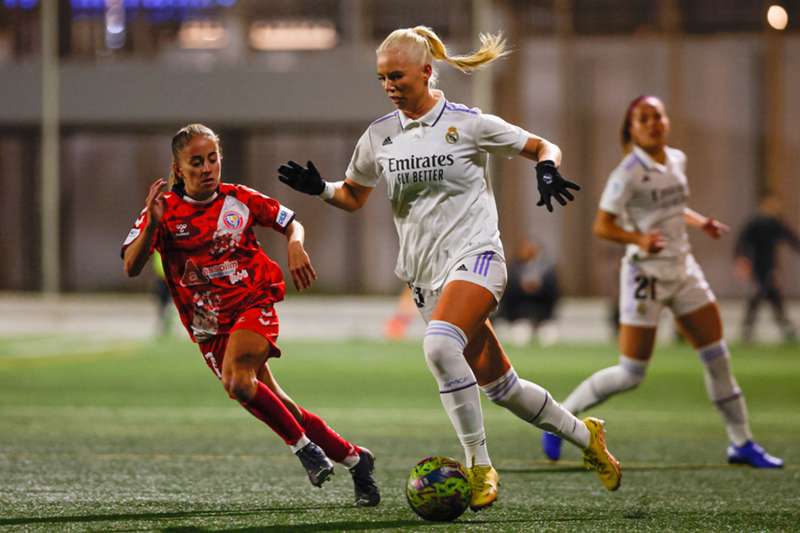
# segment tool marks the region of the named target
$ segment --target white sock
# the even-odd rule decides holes
[[[456,326],[447,322],[434,320],[430,322],[426,330],[423,345],[427,364],[438,384],[441,401],[464,449],[466,465],[470,468],[473,464],[490,465],[479,395],[476,379],[463,355],[467,340],[465,334]]]
[[[600,370],[582,382],[568,397],[563,403],[564,407],[574,414],[578,414],[606,400],[612,395],[632,389],[639,385],[645,377],[648,362],[621,355],[617,365]]]
[[[360,460],[360,454],[355,453],[345,457],[342,461],[338,462],[347,468],[350,469],[357,465]]]
[[[739,447],[752,438],[752,434],[749,426],[747,409],[744,397],[730,369],[730,354],[724,339],[701,348],[697,351],[705,369],[704,376],[707,393],[711,401],[715,403],[723,418],[729,439]]]
[[[289,445],[290,449],[291,449],[292,453],[295,453],[304,447],[311,442],[306,435],[302,435],[296,443]]]
[[[481,388],[487,396],[495,403],[507,409],[520,418],[542,429],[556,434],[583,449],[589,445],[590,435],[584,423],[553,399],[547,390],[536,384],[519,378],[515,371],[512,367],[503,376]]]

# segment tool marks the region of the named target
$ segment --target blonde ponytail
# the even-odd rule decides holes
[[[501,32],[494,34],[479,34],[481,46],[477,51],[467,55],[450,56],[444,44],[432,29],[424,26],[418,26],[412,29],[418,35],[424,38],[433,59],[443,61],[463,72],[468,73],[510,53],[506,48],[506,44]]]
[[[469,73],[511,53],[506,48],[506,42],[501,32],[494,34],[480,34],[481,48],[469,55],[450,56],[445,45],[435,32],[431,28],[424,26],[417,26],[413,28],[405,28],[396,30],[387,36],[376,51],[377,55],[394,48],[401,49],[407,53],[409,59],[420,64],[432,64],[434,60],[442,61],[465,73]],[[431,86],[435,86],[436,76],[435,71],[430,81]]]

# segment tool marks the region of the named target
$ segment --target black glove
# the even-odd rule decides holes
[[[565,179],[561,176],[555,164],[552,160],[543,160],[536,165],[537,181],[537,186],[540,196],[537,206],[545,206],[549,212],[554,211],[551,202],[551,198],[555,198],[561,206],[566,205],[567,200],[571,201],[575,200],[573,195],[567,189],[580,190],[580,186],[575,183]]]
[[[308,168],[305,168],[293,161],[290,161],[285,165],[280,166],[278,170],[279,176],[279,180],[296,190],[311,195],[319,195],[325,190],[325,182],[311,160],[307,162]]]

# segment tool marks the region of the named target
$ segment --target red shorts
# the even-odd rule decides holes
[[[206,363],[219,379],[220,377],[227,344],[230,334],[241,329],[252,331],[264,337],[270,344],[268,357],[280,357],[281,352],[276,343],[279,331],[279,321],[277,313],[273,306],[262,308],[255,308],[249,309],[240,315],[235,321],[234,325],[227,334],[218,335],[209,341],[198,344]]]

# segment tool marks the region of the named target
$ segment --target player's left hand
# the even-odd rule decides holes
[[[718,239],[726,233],[730,231],[730,227],[727,225],[715,219],[708,217],[706,222],[703,225],[701,229],[713,239]]]
[[[298,291],[302,291],[310,287],[317,276],[309,257],[303,246],[300,242],[291,242],[288,247],[288,265],[292,278],[295,287]]]
[[[543,160],[536,165],[537,181],[537,186],[540,196],[537,206],[545,206],[549,212],[553,211],[551,198],[555,198],[558,203],[562,206],[566,205],[567,201],[574,201],[574,195],[567,189],[572,189],[576,191],[581,190],[579,185],[566,179],[561,176],[555,164],[552,160]]]
[[[288,161],[288,163],[279,167],[278,172],[278,177],[280,181],[288,185],[297,191],[312,195],[320,195],[325,189],[325,182],[311,160],[307,162],[307,168],[293,161]]]

